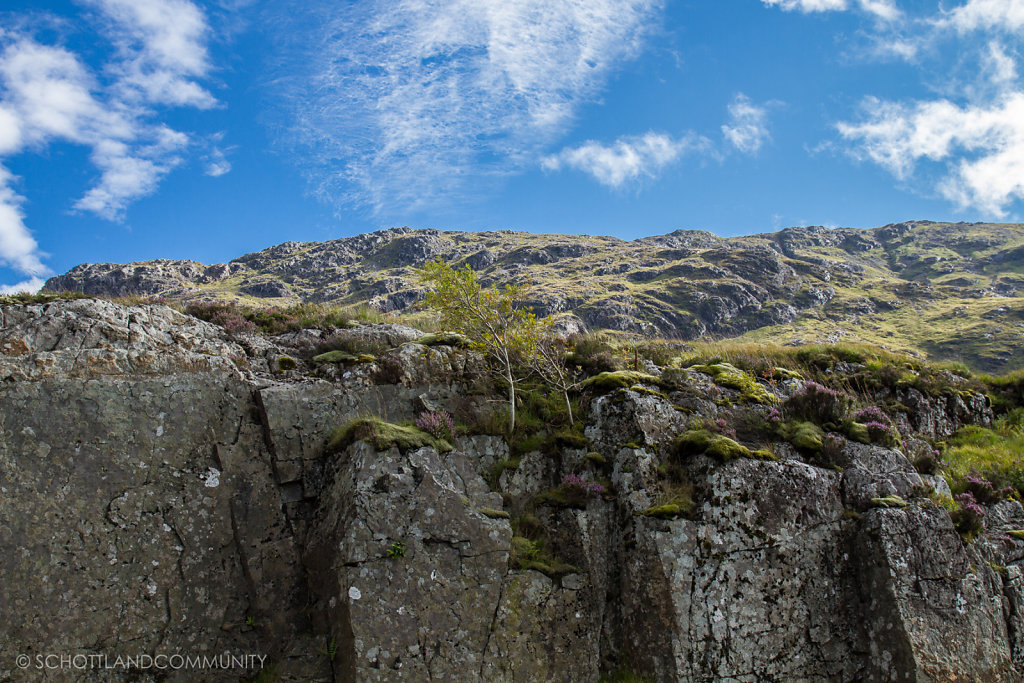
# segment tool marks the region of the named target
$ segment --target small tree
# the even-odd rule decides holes
[[[563,396],[567,409],[570,427],[574,425],[574,420],[570,392],[578,387],[580,383],[575,373],[565,366],[565,359],[569,346],[565,339],[548,334],[538,340],[537,352],[531,359],[531,367],[546,383],[555,389]]]
[[[515,430],[517,388],[529,375],[539,353],[539,343],[550,324],[545,321],[539,321],[525,302],[527,287],[507,285],[501,289],[486,289],[481,286],[474,271],[468,267],[458,271],[442,261],[428,262],[420,272],[421,279],[434,288],[425,295],[424,303],[439,312],[441,325],[466,335],[474,348],[482,352],[493,362],[497,376],[508,386],[509,408],[509,433]]]

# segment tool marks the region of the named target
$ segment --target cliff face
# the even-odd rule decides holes
[[[592,681],[621,666],[659,681],[766,680],[1019,681],[1024,670],[1024,543],[1004,532],[1024,528],[1024,509],[1009,500],[991,506],[987,534],[965,545],[944,509],[920,496],[926,484],[901,451],[876,444],[848,443],[827,467],[777,443],[775,460],[694,455],[683,463],[699,504],[689,519],[652,516],[671,439],[697,419],[730,418],[730,402],[713,400],[709,376],[684,370],[679,390],[663,396],[637,385],[592,397],[586,417],[588,446],[525,454],[512,469],[501,437],[460,436],[453,451],[441,454],[429,447],[378,451],[362,440],[334,453],[325,448],[330,431],[354,417],[375,413],[396,422],[435,407],[471,409],[483,363],[465,350],[407,342],[416,332],[396,326],[363,327],[358,332],[395,348],[374,361],[312,374],[307,364],[282,372],[312,333],[233,340],[219,329],[158,305],[126,307],[91,299],[0,307],[0,580],[4,596],[0,680],[42,680],[55,672],[13,666],[14,655],[77,654],[260,654],[278,680]],[[601,470],[611,489],[574,507],[540,501],[532,510],[560,570],[519,569],[527,552],[503,512],[558,486],[566,474]],[[967,422],[992,420],[983,396],[943,399],[907,398],[907,430],[946,434]],[[84,680],[139,680],[137,671],[78,671]],[[258,670],[202,671],[203,680],[237,680]],[[174,670],[164,680],[196,680],[196,671]],[[879,507],[886,496],[901,496],[907,506]],[[799,379],[769,390],[795,392]]]
[[[683,231],[631,241],[582,235],[538,235],[505,231],[470,233],[399,228],[321,243],[288,242],[220,264],[164,260],[125,264],[83,264],[47,282],[46,289],[109,297],[137,295],[185,299],[241,300],[255,306],[279,306],[306,301],[368,306],[384,312],[404,312],[422,298],[423,287],[414,269],[435,258],[477,271],[483,283],[530,283],[536,313],[555,316],[564,331],[611,330],[684,339],[743,336],[757,342],[860,340],[948,360],[962,360],[992,373],[1024,365],[1024,278],[1018,270],[1024,254],[1024,225],[915,221],[866,230],[805,227],[725,239],[703,231]]]

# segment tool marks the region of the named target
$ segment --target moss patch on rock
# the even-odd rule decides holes
[[[638,385],[646,384],[660,386],[660,380],[656,376],[634,370],[622,370],[618,371],[604,372],[587,379],[580,384],[581,388],[587,388],[599,391],[610,391],[620,388],[628,388]]]
[[[712,363],[714,364],[697,365],[691,366],[690,370],[709,375],[717,385],[736,390],[740,392],[740,401],[770,405],[776,402],[775,396],[770,393],[749,374],[728,363]]]
[[[702,454],[714,457],[724,462],[739,458],[775,460],[775,456],[771,452],[762,450],[752,451],[747,447],[725,436],[706,429],[691,429],[675,438],[673,442],[673,450],[680,456],[698,455]]]
[[[509,562],[512,567],[518,569],[539,571],[552,578],[557,578],[580,571],[577,567],[565,563],[552,555],[545,547],[543,540],[534,541],[521,536],[515,536],[511,542]]]
[[[821,451],[826,433],[817,425],[808,421],[789,421],[779,426],[779,436],[790,443],[797,449],[806,453],[817,453]]]
[[[426,346],[447,346],[461,348],[469,348],[473,345],[469,338],[462,334],[451,332],[440,332],[438,333],[429,333],[415,340],[414,343],[420,344]]]
[[[379,451],[387,450],[394,446],[403,452],[429,446],[440,452],[452,451],[452,447],[447,441],[437,438],[413,426],[393,424],[376,418],[357,418],[332,432],[327,445],[327,453],[332,454],[342,451],[354,442],[364,440]]]
[[[909,506],[908,502],[899,496],[896,495],[886,496],[887,497],[872,498],[871,503],[873,506],[883,508],[903,508]]]
[[[332,350],[313,357],[312,361],[317,364],[336,363],[334,364],[372,362],[377,359],[371,354],[354,354],[339,350]]]

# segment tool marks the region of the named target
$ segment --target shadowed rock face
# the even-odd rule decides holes
[[[714,419],[722,408],[706,399],[709,378],[696,372],[669,398],[624,388],[593,399],[587,417],[588,449],[528,454],[490,490],[483,477],[510,453],[499,436],[461,436],[450,454],[427,448],[377,451],[362,441],[330,455],[324,447],[331,430],[353,417],[373,413],[400,422],[428,407],[472,409],[466,386],[481,374],[480,358],[460,349],[404,344],[376,361],[339,368],[277,372],[282,355],[299,356],[300,335],[232,340],[217,328],[158,305],[125,307],[97,300],[0,306],[0,567],[5,625],[0,631],[0,658],[58,652],[116,656],[163,653],[265,655],[280,681],[593,681],[620,666],[658,681],[763,680],[1020,681],[1024,659],[1024,543],[1004,538],[1005,530],[1024,528],[1024,510],[1015,502],[1000,502],[988,511],[989,534],[965,546],[942,508],[915,496],[923,483],[901,452],[875,445],[849,444],[841,454],[842,469],[816,467],[784,444],[776,444],[777,461],[691,457],[684,464],[700,505],[691,519],[664,520],[638,514],[655,504],[668,441],[697,419]],[[556,577],[511,567],[512,526],[501,514],[594,464],[584,450],[600,453],[615,495],[591,499],[582,510],[538,505],[533,512],[549,531],[547,544],[569,568]],[[983,401],[946,402],[921,396],[910,402],[907,429],[936,434],[992,417]],[[358,334],[393,345],[415,336],[408,328],[365,326]],[[43,670],[17,671],[3,660],[0,680],[46,680]],[[205,670],[202,680],[236,680],[259,672]],[[83,680],[138,680],[135,674],[93,670]],[[909,500],[904,508],[877,509],[871,499],[893,495]],[[164,681],[196,681],[196,671],[170,671]]]
[[[606,237],[541,235],[507,231],[468,233],[398,228],[321,243],[289,242],[221,264],[208,266],[191,261],[160,260],[126,264],[84,264],[48,281],[45,289],[111,297],[131,295],[173,297],[188,300],[242,297],[259,306],[324,301],[344,305],[365,304],[384,312],[405,312],[421,300],[424,290],[415,269],[435,259],[478,271],[484,284],[532,283],[534,309],[541,315],[573,316],[573,325],[684,339],[744,336],[771,342],[861,340],[950,360],[961,360],[993,373],[1024,365],[1024,276],[1017,271],[1024,248],[1024,225],[915,222],[864,230],[805,227],[727,239],[701,231],[683,231],[631,241]]]

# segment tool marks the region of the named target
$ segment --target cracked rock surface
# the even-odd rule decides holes
[[[157,305],[127,307],[102,301],[78,300],[0,308],[0,681],[54,680],[54,672],[14,669],[15,654],[263,654],[273,681],[593,681],[621,667],[656,681],[1021,681],[1024,647],[1024,543],[1006,534],[1024,527],[1024,508],[1009,500],[988,509],[989,533],[966,546],[943,509],[918,495],[923,482],[898,450],[852,443],[844,447],[841,469],[820,467],[781,447],[779,460],[688,458],[684,466],[699,506],[689,518],[661,519],[641,514],[658,501],[672,437],[699,419],[717,416],[698,375],[684,407],[656,393],[621,388],[594,399],[586,415],[588,448],[526,453],[488,487],[487,479],[510,455],[501,437],[462,436],[449,454],[426,448],[376,450],[363,441],[331,454],[325,448],[331,429],[368,412],[400,422],[427,408],[473,408],[468,386],[481,374],[479,358],[464,350],[407,343],[412,333],[397,335],[393,371],[382,374],[383,361],[285,374],[266,360],[296,353],[287,339],[231,338],[218,328]],[[546,548],[566,566],[550,575],[515,568],[511,519],[528,509],[547,530]],[[613,490],[576,509],[529,501],[585,467],[603,474]],[[970,395],[938,406],[921,401],[912,417],[926,433],[944,433],[987,407]],[[197,681],[196,671],[93,671],[74,672],[77,681]],[[203,670],[201,680],[251,680],[259,670]],[[907,499],[904,508],[877,509],[871,499],[892,494]]]

